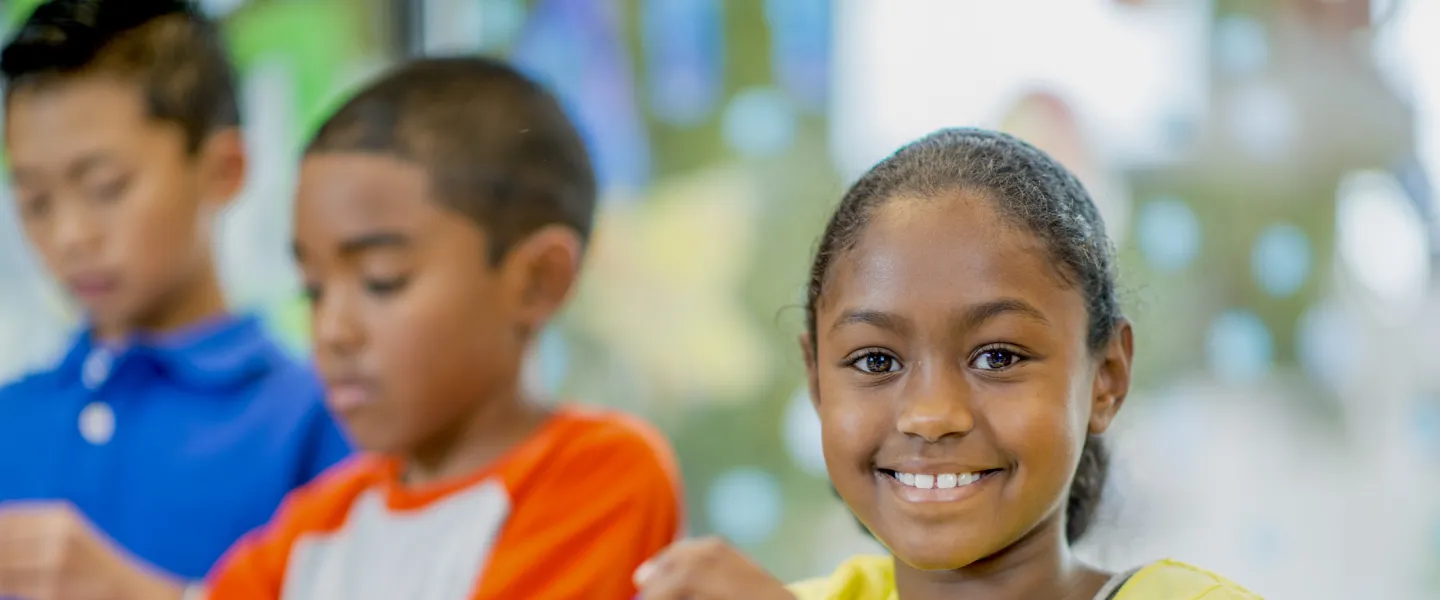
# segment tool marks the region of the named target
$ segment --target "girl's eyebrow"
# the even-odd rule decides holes
[[[978,327],[991,320],[1006,315],[1014,315],[1033,320],[1046,325],[1050,323],[1041,310],[1026,301],[1016,298],[1002,298],[977,304],[959,311],[954,320],[957,327],[964,329],[972,329]]]
[[[849,325],[863,324],[868,325],[903,335],[911,331],[911,322],[905,317],[884,311],[872,309],[846,309],[830,328],[832,332]]]
[[[1046,325],[1051,324],[1042,311],[1026,301],[1016,298],[1001,298],[980,303],[958,310],[952,320],[958,329],[974,329],[994,319],[1007,315],[1013,315],[1033,320]],[[903,335],[912,331],[912,323],[907,317],[876,309],[854,308],[845,310],[836,320],[831,327],[832,332],[845,326],[859,324],[868,325]]]

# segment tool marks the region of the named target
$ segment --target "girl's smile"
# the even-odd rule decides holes
[[[881,481],[881,487],[891,493],[901,502],[919,504],[946,503],[958,503],[984,493],[996,483],[995,479],[1004,473],[1004,469],[946,469],[941,466],[918,465],[907,470],[876,469],[877,476]]]

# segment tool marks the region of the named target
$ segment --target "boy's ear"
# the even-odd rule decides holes
[[[804,360],[807,377],[807,386],[812,404],[818,408],[819,401],[818,386],[818,374],[816,366],[816,348],[813,341],[813,337],[808,332],[800,334],[798,340]]]
[[[1088,427],[1090,435],[1098,435],[1107,430],[1128,394],[1131,378],[1131,368],[1133,356],[1133,328],[1128,320],[1121,319],[1105,349],[1094,380],[1091,411]]]
[[[500,267],[503,281],[521,323],[530,332],[538,331],[562,308],[577,281],[582,254],[582,243],[577,232],[567,226],[549,225],[534,232],[506,251]]]
[[[198,150],[197,157],[197,166],[199,170],[202,200],[214,210],[218,210],[228,205],[243,189],[246,182],[248,167],[247,157],[242,133],[239,127],[229,127],[209,135]]]

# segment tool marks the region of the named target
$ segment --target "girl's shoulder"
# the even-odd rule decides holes
[[[791,584],[788,589],[799,600],[895,600],[893,569],[893,558],[881,555],[852,557],[844,562],[830,575]]]
[[[1161,560],[1147,565],[1135,571],[1108,600],[1263,600],[1259,596],[1217,574],[1179,561]],[[794,583],[788,587],[798,600],[896,600],[893,575],[893,559],[888,556],[857,556],[844,562],[829,576]]]
[[[1261,600],[1261,597],[1217,574],[1179,561],[1161,560],[1145,566],[1134,573],[1113,596],[1113,600]]]

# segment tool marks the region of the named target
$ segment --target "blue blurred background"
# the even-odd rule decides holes
[[[603,206],[582,289],[572,307],[539,342],[530,384],[558,396],[629,409],[654,421],[672,437],[685,470],[692,533],[723,533],[785,579],[821,573],[852,553],[877,550],[829,491],[795,340],[801,328],[800,292],[813,243],[845,185],[899,144],[940,126],[975,125],[1009,130],[1048,150],[1080,175],[1097,198],[1121,252],[1126,308],[1138,327],[1137,385],[1114,433],[1116,464],[1101,526],[1085,545],[1086,556],[1115,569],[1167,555],[1211,567],[1272,598],[1440,598],[1440,205],[1429,182],[1440,170],[1440,4],[1429,0],[731,0],[206,0],[205,9],[222,20],[241,72],[253,176],[245,196],[224,220],[222,257],[233,302],[261,314],[300,354],[306,351],[305,309],[287,250],[296,150],[328,108],[367,76],[410,53],[481,52],[509,57],[560,92],[587,137],[604,185]],[[0,226],[0,379],[47,364],[61,351],[78,317],[29,255],[6,200]],[[34,0],[7,0],[0,9],[0,29],[27,13]]]

